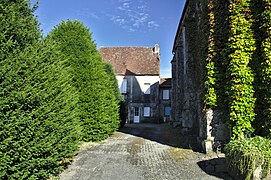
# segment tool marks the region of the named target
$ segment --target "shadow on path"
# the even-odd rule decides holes
[[[210,175],[214,176],[227,180],[234,180],[234,178],[230,176],[230,175],[227,168],[226,161],[225,157],[217,157],[212,159],[201,161],[197,163],[200,168],[206,173]]]
[[[178,127],[174,129],[171,125],[164,123],[166,124],[125,124],[125,126],[118,131],[120,132],[139,137],[160,143],[166,145],[173,147],[193,150],[195,152],[200,152],[200,149],[197,144],[197,136],[185,136],[180,133],[182,131]],[[231,180],[235,179],[229,175],[226,164],[225,157],[222,156],[215,153],[208,155],[200,153],[200,159],[196,163],[205,173],[220,179]]]
[[[125,124],[125,126],[118,131],[124,133],[129,134],[146,139],[157,142],[161,144],[167,145],[173,147],[181,148],[186,149],[191,149],[194,151],[199,152],[199,148],[197,144],[197,140],[196,136],[185,136],[180,133],[181,132],[179,128],[174,128],[170,125],[165,123],[163,124],[155,124],[144,123],[140,124]]]

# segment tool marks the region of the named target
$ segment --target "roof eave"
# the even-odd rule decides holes
[[[180,32],[182,24],[186,11],[189,1],[190,0],[186,0],[185,5],[183,9],[182,15],[180,19],[177,31],[175,37],[173,46],[172,53],[174,53],[177,45],[177,42],[176,42]]]

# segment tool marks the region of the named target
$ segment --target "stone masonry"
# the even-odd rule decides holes
[[[204,84],[206,73],[205,66],[205,62],[207,58],[208,50],[209,22],[209,17],[208,0],[187,0],[183,12],[176,35],[173,48],[172,73],[172,123],[176,126],[180,126],[183,134],[190,134],[198,137],[198,142],[199,144],[205,152],[219,151],[223,148],[223,144],[229,140],[230,134],[223,117],[223,110],[212,109],[205,106],[204,101],[205,93]]]

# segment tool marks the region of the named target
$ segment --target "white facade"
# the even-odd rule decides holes
[[[128,120],[126,121],[130,122],[139,123],[145,121],[157,121],[159,118],[159,111],[158,107],[159,99],[159,85],[160,77],[158,76],[127,76],[117,75],[116,78],[117,78],[120,91],[124,96],[126,102],[127,100],[128,104]]]

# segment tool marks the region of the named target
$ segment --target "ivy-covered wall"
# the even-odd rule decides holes
[[[177,78],[172,87],[176,89],[174,96],[177,101],[173,102],[173,107],[180,107],[172,110],[176,113],[181,115],[175,117],[174,121],[179,121],[182,128],[186,128],[184,124],[190,124],[190,130],[199,137],[200,142],[204,142],[204,148],[215,148],[226,142],[231,138],[234,139],[252,136],[256,134],[266,136],[270,134],[271,122],[271,46],[270,44],[271,0],[258,0],[254,1],[250,0],[206,0],[202,1],[198,0],[187,0],[176,36],[173,49],[175,67],[172,75]],[[205,141],[210,141],[209,145]]]
[[[268,92],[270,88],[270,11],[270,1],[254,1],[250,0],[242,1],[225,1],[223,2],[214,0],[209,2],[210,12],[209,18],[210,22],[209,51],[208,55],[212,60],[207,61],[207,80],[204,82],[207,89],[205,100],[206,105],[213,108],[224,109],[224,117],[228,124],[232,132],[232,139],[252,136],[256,134],[267,136],[270,132],[270,92]]]
[[[255,8],[252,12],[254,16],[254,24],[253,28],[254,28],[257,48],[255,53],[254,60],[255,58],[254,70],[257,75],[254,82],[255,86],[256,108],[256,119],[253,125],[255,129],[255,134],[259,135],[268,136],[270,137],[271,121],[270,123],[271,117],[271,100],[270,102],[271,94],[271,40],[270,36],[271,26],[271,0],[255,0],[253,4]]]

